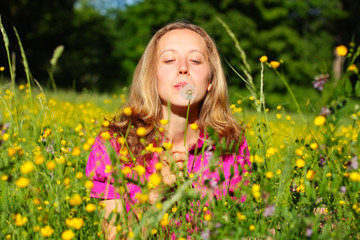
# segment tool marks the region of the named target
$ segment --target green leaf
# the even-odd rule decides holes
[[[346,79],[345,82],[345,91],[347,95],[351,95],[353,89],[350,79]]]
[[[355,95],[359,97],[360,95],[360,80],[357,80],[356,84],[355,85]]]

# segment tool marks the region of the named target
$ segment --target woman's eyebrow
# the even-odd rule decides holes
[[[189,53],[196,52],[197,52],[204,56],[205,58],[205,55],[201,50],[193,49],[189,51]],[[159,56],[160,56],[166,52],[170,51],[171,52],[178,52],[174,49],[167,49],[163,51],[162,51]]]

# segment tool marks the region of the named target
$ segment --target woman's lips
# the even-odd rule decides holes
[[[185,86],[189,84],[186,82],[180,82],[176,84],[175,83],[174,88],[177,88],[175,89],[179,90]]]

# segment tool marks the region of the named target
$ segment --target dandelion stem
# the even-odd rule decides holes
[[[188,120],[190,105],[190,101],[189,99],[188,104],[186,116],[186,123],[185,127],[184,142],[184,146],[186,146],[186,140],[187,132],[188,124]]]

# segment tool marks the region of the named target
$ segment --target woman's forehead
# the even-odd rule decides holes
[[[204,55],[206,52],[206,46],[205,41],[202,36],[201,36],[197,33],[191,30],[187,29],[175,29],[177,30],[172,30],[163,35],[159,40],[157,48],[159,55],[163,52],[168,50],[173,51],[183,50],[190,51],[199,51],[203,53]]]

